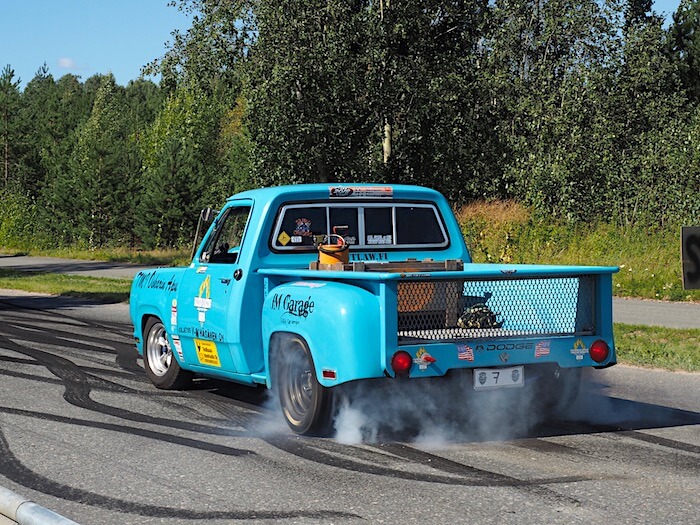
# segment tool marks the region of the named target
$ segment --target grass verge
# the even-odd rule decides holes
[[[100,302],[111,303],[123,302],[128,300],[131,284],[131,279],[113,279],[68,275],[48,273],[37,273],[0,269],[0,288],[6,288],[31,292],[73,297],[92,300]]]
[[[618,356],[618,362],[631,365],[651,367],[677,371],[700,372],[700,329],[675,329],[637,325],[630,325],[615,323],[614,328],[615,344]]]
[[[159,266],[183,266],[190,263],[190,252],[181,250],[164,250],[142,251],[132,250],[125,248],[109,248],[89,250],[74,248],[65,248],[50,250],[37,250],[21,251],[0,248],[0,254],[30,256],[53,257],[69,259],[86,260]]]

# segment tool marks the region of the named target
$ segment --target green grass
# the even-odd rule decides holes
[[[70,275],[43,273],[21,272],[12,270],[0,269],[0,288],[20,290],[31,292],[74,297],[109,303],[123,302],[128,300],[131,283],[130,279],[111,279]]]
[[[183,250],[154,250],[150,251],[132,250],[125,248],[110,248],[91,250],[72,248],[63,248],[51,250],[31,250],[25,251],[11,250],[0,248],[0,254],[9,255],[18,255],[52,257],[71,259],[88,260],[159,266],[182,266],[190,263],[190,252]]]
[[[618,356],[618,362],[633,365],[694,372],[700,372],[700,329],[686,330],[623,324],[614,324],[615,344]]]

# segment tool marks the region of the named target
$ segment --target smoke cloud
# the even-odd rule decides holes
[[[344,444],[373,443],[386,440],[397,440],[415,442],[429,448],[441,448],[452,442],[468,440],[501,440],[524,436],[544,418],[545,413],[532,388],[520,388],[475,392],[471,386],[471,375],[465,374],[461,377],[403,381],[389,380],[380,383],[359,382],[345,386],[339,400],[335,426],[335,440]]]

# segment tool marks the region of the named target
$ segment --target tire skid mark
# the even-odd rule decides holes
[[[636,464],[643,466],[653,465],[667,471],[682,471],[696,474],[700,473],[700,463],[697,459],[689,461],[688,454],[700,455],[700,447],[689,443],[678,441],[631,429],[626,429],[615,426],[567,421],[562,423],[562,427],[567,427],[570,434],[597,434],[602,443],[606,443],[613,448],[614,460],[618,463],[627,465]],[[610,461],[610,455],[600,449],[600,445],[584,449],[580,445],[576,451],[565,445],[534,439],[527,439],[508,443],[512,446],[541,453],[585,462],[596,461],[605,463]],[[652,451],[649,445],[661,446],[662,450]]]
[[[231,447],[171,434],[111,423],[107,423],[39,412],[0,406],[0,413],[23,416],[48,421],[116,432],[139,436],[159,441],[163,441],[199,450],[206,450],[213,453],[229,456],[239,457],[244,456],[257,456],[256,452],[250,450]]]
[[[693,454],[700,455],[700,447],[692,444],[666,438],[629,429],[616,433],[618,434],[633,439],[679,451],[688,452]]]
[[[0,300],[0,311],[3,311],[5,319],[14,319],[18,323],[27,323],[27,316],[18,312],[31,312],[31,318],[33,322],[38,320],[62,326],[69,325],[83,327],[89,327],[103,330],[114,336],[123,333],[123,328],[128,325],[116,322],[89,320],[82,320],[59,312],[54,309],[47,311],[47,307],[33,307],[24,303],[5,298]],[[37,328],[32,324],[32,328]]]
[[[622,430],[610,427],[606,432],[614,432],[615,436],[623,436],[631,439],[665,447],[677,451],[688,452],[694,454],[700,454],[700,447],[692,444],[666,438],[634,430]],[[544,453],[552,453],[562,456],[567,455],[591,459],[591,453],[582,453],[566,445],[544,441],[537,439],[523,439],[509,443],[512,446]],[[591,427],[587,427],[589,432]]]
[[[240,520],[273,520],[299,518],[326,520],[334,518],[358,518],[359,515],[335,511],[309,510],[266,511],[251,510],[229,511],[201,511],[144,504],[103,495],[61,484],[48,478],[38,474],[24,466],[13,454],[0,427],[0,472],[6,477],[21,486],[58,498],[105,509],[143,516],[179,519],[213,520],[217,519]]]
[[[131,392],[139,392],[131,388],[109,382],[105,378],[98,376],[100,375],[142,383],[150,384],[146,378],[127,371],[122,372],[115,369],[87,367],[81,366],[80,368],[96,382],[100,381],[109,385],[99,389],[117,391],[117,388],[123,389],[127,389]],[[31,359],[17,358],[6,358],[0,355],[0,362],[4,362],[27,365],[37,367],[43,367],[43,365],[35,360]],[[40,380],[46,378],[38,378],[35,376],[7,370],[0,370],[0,374],[8,375],[18,377],[23,377],[33,380]]]
[[[0,376],[12,377],[16,378],[43,384],[58,385],[64,384],[61,380],[56,378],[39,377],[29,374],[18,372],[6,370],[0,370]]]
[[[376,448],[387,449],[393,454],[399,456],[399,461],[406,460],[412,463],[427,464],[430,460],[430,467],[450,475],[408,472],[394,468],[361,462],[347,456],[347,445],[337,445],[336,454],[325,453],[320,447],[309,445],[307,441],[277,437],[263,438],[268,444],[286,452],[310,461],[354,472],[408,480],[459,486],[490,487],[509,487],[525,491],[542,498],[575,505],[581,504],[578,500],[559,493],[543,485],[586,481],[594,479],[582,476],[574,476],[545,479],[524,480],[472,467],[403,445],[381,445]],[[383,462],[387,456],[381,453]],[[352,447],[353,455],[358,448]],[[314,440],[313,444],[318,445],[319,440]],[[341,458],[339,454],[346,454]]]
[[[37,365],[36,361],[28,359],[21,358],[8,356],[0,356],[0,362],[5,362],[10,363],[30,365]]]
[[[151,416],[115,407],[94,401],[90,398],[91,384],[87,375],[83,373],[79,367],[67,359],[39,350],[21,347],[10,342],[13,351],[27,355],[35,359],[61,380],[65,389],[63,396],[67,402],[77,407],[131,421],[195,432],[217,435],[227,435],[231,436],[248,434],[233,429],[180,421]],[[189,415],[192,413],[192,409],[176,403],[173,408]],[[123,389],[127,393],[135,393],[142,394],[142,392],[130,390],[119,385],[114,387]]]
[[[115,323],[109,326],[103,324],[85,320],[81,320],[58,313],[47,314],[41,317],[41,311],[31,311],[38,314],[30,317],[17,315],[13,316],[3,316],[7,321],[6,326],[13,327],[34,332],[50,331],[68,338],[76,336],[80,329],[80,337],[84,336],[88,339],[98,341],[102,344],[109,343],[129,344],[133,339],[129,336],[123,335],[125,331],[130,334],[131,330],[129,324]],[[99,331],[108,337],[98,337],[91,335]],[[70,330],[71,326],[75,329]]]
[[[63,499],[112,510],[140,515],[167,518],[210,520],[217,519],[240,520],[275,520],[305,518],[327,521],[339,518],[360,518],[355,514],[343,512],[319,510],[296,510],[268,511],[264,510],[218,511],[208,512],[135,503],[63,485],[33,472],[18,461],[12,453],[0,427],[0,473],[22,486]],[[65,386],[64,399],[75,406],[134,421],[209,434],[234,436],[238,433],[230,428],[219,428],[197,424],[184,424],[161,418],[155,418],[98,403],[89,398],[91,388],[139,394],[143,393],[85,373],[82,369],[67,359],[39,350],[27,348],[8,340],[11,351],[25,355],[31,358],[23,362],[42,365],[59,379],[47,381]],[[254,456],[258,454],[253,451],[233,448],[169,434],[120,425],[38,413],[6,407],[0,407],[0,412],[55,421],[67,424],[84,426],[134,435],[231,456]],[[136,363],[136,352],[132,349],[128,352],[116,350],[117,360],[127,365],[125,369],[134,368],[142,372]],[[171,396],[158,394],[159,401]],[[30,377],[34,381],[47,379]],[[51,344],[40,340],[39,344]],[[109,371],[99,370],[103,375]],[[91,351],[96,350],[88,346]]]
[[[186,397],[183,393],[175,392],[170,393],[164,392],[154,392],[135,389],[106,380],[98,376],[92,375],[88,375],[93,381],[91,385],[93,390],[132,394],[137,395],[151,394],[157,396],[162,402],[169,398],[181,398]],[[19,372],[10,370],[0,369],[0,375],[17,378],[44,384],[61,385],[65,383],[60,378],[40,377],[32,374]],[[41,363],[31,360],[28,364],[43,367]],[[108,375],[122,377],[122,373],[114,372]],[[135,380],[132,378],[128,377],[124,377],[124,379]],[[151,385],[145,379],[144,383]]]
[[[116,354],[116,362],[119,367],[125,370],[141,374],[143,370],[137,365],[138,354],[133,345],[132,338],[125,338],[122,340],[116,341],[111,341],[113,351],[106,350],[105,353],[109,353]],[[37,332],[32,325],[24,324],[27,320],[23,318],[21,322],[16,322],[14,326],[10,325],[6,326],[5,330],[8,334],[13,333],[21,337],[26,338],[27,333],[22,330],[29,330]],[[49,344],[48,339],[55,336],[55,332],[75,336],[75,334],[64,330],[64,325],[54,321],[58,327],[52,332],[41,331],[45,336],[46,340],[45,344]],[[87,341],[91,341],[104,345],[105,339],[101,337],[85,334],[80,337]],[[84,324],[80,327],[91,329],[91,331],[102,330],[106,330],[100,324]],[[117,332],[122,331],[127,327],[124,325],[118,325],[116,324],[108,329]],[[83,344],[84,349],[97,352],[102,349]],[[12,330],[13,327],[20,328],[20,330]]]
[[[569,446],[545,440],[534,438],[526,438],[507,442],[510,446],[543,454],[549,454],[561,457],[567,457],[590,462],[591,454],[581,452]]]
[[[136,395],[141,396],[145,394],[153,397],[157,397],[159,402],[177,410],[187,416],[200,418],[217,424],[221,424],[231,427],[231,421],[218,418],[212,418],[191,407],[170,401],[172,399],[180,399],[189,397],[187,393],[154,390],[150,382],[144,377],[143,370],[139,368],[140,374],[135,375],[130,372],[121,372],[117,370],[77,367],[82,371],[91,370],[92,374],[85,374],[91,391],[95,390]],[[0,375],[24,379],[45,384],[62,385],[66,386],[64,379],[43,377],[9,370],[0,370]],[[139,382],[145,384],[148,390],[140,390],[107,380],[99,375],[105,375]],[[46,366],[35,359],[27,359],[27,364],[44,367]],[[13,352],[20,352],[16,347]],[[95,403],[90,397],[90,402]]]
[[[485,480],[491,486],[504,486],[516,488],[546,499],[552,499],[580,506],[580,501],[576,499],[562,494],[551,489],[545,485],[571,483],[594,479],[586,476],[569,476],[550,478],[525,480],[463,464],[432,453],[397,443],[378,446],[388,450],[392,453],[418,463],[425,464],[429,463],[430,467],[451,474],[471,476]]]
[[[9,338],[15,338],[23,342],[27,340],[42,344],[46,344],[59,348],[69,348],[75,351],[89,351],[96,354],[110,355],[115,352],[114,345],[106,345],[98,343],[99,339],[94,336],[90,342],[91,337],[85,336],[84,338],[85,342],[80,343],[66,337],[60,337],[53,333],[47,332],[32,334],[35,337],[27,337],[28,333],[22,330],[14,330],[5,328],[4,333]],[[42,334],[45,337],[37,337]],[[72,334],[73,339],[76,334]]]
[[[660,446],[671,449],[676,451],[687,452],[694,454],[700,454],[700,446],[645,433],[638,430],[620,425],[609,425],[589,423],[583,424],[577,424],[570,422],[566,422],[566,426],[570,432],[581,433],[610,433],[616,436],[623,436],[630,439]],[[673,409],[669,409],[676,413],[680,412],[683,414],[676,414],[676,419],[667,425],[679,426],[696,425],[700,425],[700,414]]]

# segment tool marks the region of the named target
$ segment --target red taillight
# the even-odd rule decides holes
[[[396,375],[405,375],[409,372],[413,362],[411,355],[407,352],[403,351],[399,351],[394,354],[391,360],[391,366],[394,371]]]
[[[596,340],[591,346],[589,350],[590,355],[593,360],[599,363],[603,362],[608,358],[610,350],[606,342],[602,340]]]

